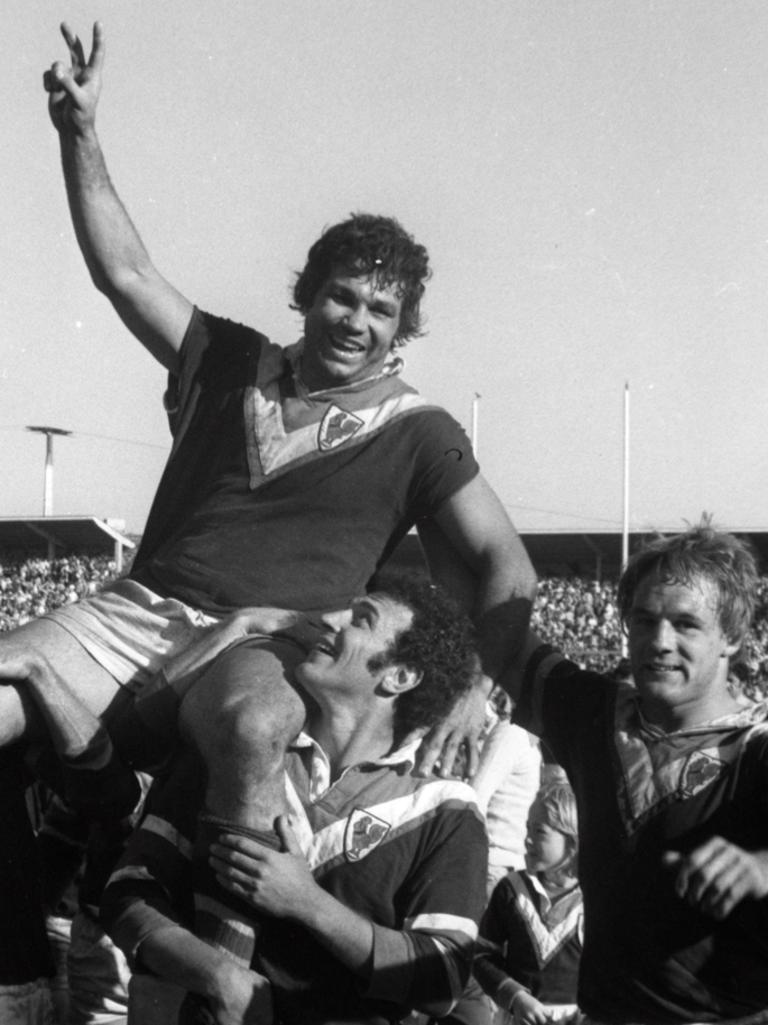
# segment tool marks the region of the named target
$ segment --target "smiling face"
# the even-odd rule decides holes
[[[738,704],[728,690],[729,659],[738,649],[739,645],[729,640],[721,629],[717,590],[711,581],[700,577],[689,585],[661,580],[653,573],[639,581],[628,615],[629,648],[634,680],[641,697],[643,712],[649,720],[669,731],[707,721],[736,710]]]
[[[573,848],[565,834],[548,824],[539,805],[534,801],[529,814],[525,844],[525,860],[527,870],[532,873],[547,873],[554,874],[567,868],[571,860]]]
[[[304,347],[302,358],[302,378],[307,388],[312,391],[353,383],[375,375],[387,360],[399,328],[402,303],[396,285],[381,288],[374,277],[357,276],[341,268],[336,268],[317,292],[305,318]]]
[[[323,620],[328,629],[323,638],[311,649],[306,658],[296,669],[296,679],[314,698],[330,690],[354,693],[373,693],[378,683],[391,668],[387,655],[398,635],[409,628],[413,620],[413,614],[410,608],[383,595],[374,594],[356,600],[350,609],[324,615]]]

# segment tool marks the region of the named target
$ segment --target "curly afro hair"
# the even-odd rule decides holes
[[[478,663],[475,645],[475,631],[469,619],[447,595],[437,587],[421,579],[406,577],[391,577],[383,580],[376,592],[409,608],[413,614],[412,624],[399,634],[386,652],[376,661],[378,665],[398,664],[421,674],[421,682],[414,688],[398,696],[395,703],[394,718],[394,733],[397,744],[414,729],[431,727],[447,716],[457,701],[472,685]]]

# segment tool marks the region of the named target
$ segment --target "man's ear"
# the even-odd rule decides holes
[[[421,682],[423,674],[407,667],[397,664],[393,664],[386,669],[380,682],[380,686],[384,693],[396,696],[413,689]]]

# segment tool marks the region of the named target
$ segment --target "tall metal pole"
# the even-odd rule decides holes
[[[479,404],[481,397],[480,393],[475,393],[472,402],[471,440],[473,452],[476,458],[478,457],[479,447],[478,431],[479,423]]]
[[[630,475],[630,398],[629,383],[625,381],[624,398],[623,460],[623,515],[622,538],[622,572],[626,566],[629,556],[629,497]],[[626,634],[622,630],[621,645],[621,655],[626,659],[628,652],[628,646]]]
[[[59,435],[66,436],[71,435],[71,431],[48,426],[27,426],[27,430],[44,434],[46,438],[46,452],[44,478],[43,507],[43,516],[51,516],[53,512],[53,435]]]
[[[630,456],[629,436],[630,432],[630,400],[629,383],[626,381],[624,392],[624,418],[623,441],[623,518],[622,541],[622,571],[626,565],[628,559],[629,549],[628,539],[629,535],[629,504]]]

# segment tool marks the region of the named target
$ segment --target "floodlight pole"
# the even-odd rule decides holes
[[[629,382],[626,382],[624,392],[624,419],[623,442],[623,514],[622,537],[622,554],[621,567],[622,573],[626,567],[629,556],[629,496],[630,474],[630,399]],[[628,652],[628,646],[626,634],[622,630],[621,641],[621,655],[626,659]]]
[[[71,431],[49,426],[27,426],[27,430],[46,435],[46,452],[44,478],[43,509],[43,516],[51,516],[53,512],[53,435],[69,436]]]

